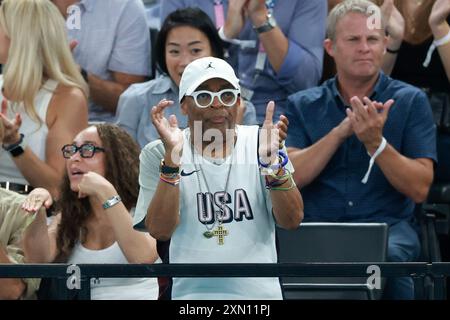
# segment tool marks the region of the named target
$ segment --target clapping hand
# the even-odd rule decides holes
[[[258,16],[263,19],[265,20],[267,15],[267,11],[266,2],[265,0],[248,0],[246,4],[245,9],[246,10],[248,15],[252,21]]]
[[[401,13],[396,7],[393,0],[385,0],[381,8],[383,15],[387,22],[387,30],[392,42],[394,43],[390,49],[395,50],[399,48],[404,37],[405,29],[405,20]]]
[[[232,39],[237,38],[239,34],[243,28],[246,20],[245,6],[248,0],[228,0],[228,11],[227,16],[224,27],[224,32],[227,38]]]
[[[265,119],[259,135],[259,139],[258,154],[261,162],[265,164],[273,164],[277,158],[278,154],[278,150],[282,147],[283,142],[287,136],[288,123],[288,119],[284,115],[280,116],[280,120],[275,124],[273,122],[273,116],[275,107],[275,103],[272,101],[270,101],[267,106]]]
[[[450,15],[450,0],[436,0],[432,8],[432,10],[429,17],[429,24],[432,30],[434,30],[441,27],[445,25],[447,17]]]
[[[352,124],[349,117],[348,116],[344,118],[344,119],[339,125],[334,128],[335,132],[337,133],[340,140],[340,141],[344,141],[354,133],[353,131]]]
[[[348,118],[349,118],[354,132],[357,137],[365,146],[369,153],[373,154],[377,149],[381,143],[383,134],[383,129],[388,116],[389,111],[394,102],[395,101],[391,99],[384,103],[372,101],[366,97],[364,97],[362,102],[358,97],[354,96],[350,101],[353,110],[348,109],[346,110]]]
[[[8,103],[6,99],[3,99],[1,106],[0,118],[3,123],[4,129],[3,144],[6,145],[17,143],[20,139],[19,129],[22,123],[21,115],[17,112],[14,119],[7,118],[7,113]]]
[[[164,115],[164,109],[173,104],[173,101],[163,99],[157,104],[159,105],[153,107],[151,111],[151,116],[152,122],[156,129],[164,145],[166,151],[166,155],[165,161],[168,166],[179,166],[180,162],[183,145],[183,136],[182,132],[178,126],[178,122],[176,116],[172,115],[167,119]]]

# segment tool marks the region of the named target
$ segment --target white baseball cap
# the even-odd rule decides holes
[[[236,89],[240,89],[239,81],[232,67],[225,61],[221,59],[213,57],[205,57],[193,61],[186,67],[182,75],[179,87],[179,103],[187,95],[191,95],[201,84],[210,79],[219,78],[228,82]]]

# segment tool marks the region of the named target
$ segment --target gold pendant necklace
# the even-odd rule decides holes
[[[220,223],[219,225],[215,231],[213,231],[213,236],[217,236],[218,238],[218,243],[219,245],[223,245],[224,243],[224,237],[227,236],[228,236],[228,232]]]

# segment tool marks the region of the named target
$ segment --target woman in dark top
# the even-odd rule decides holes
[[[450,91],[450,39],[444,44],[438,47],[431,55],[431,61],[424,66],[431,43],[436,40],[445,39],[450,30],[449,24],[450,18],[450,0],[416,0],[412,1],[392,0],[376,0],[378,4],[382,3],[382,9],[388,24],[389,39],[388,48],[383,67],[385,72],[395,78],[406,81],[419,87],[437,89],[441,91]]]
[[[409,83],[421,88],[428,94],[438,129],[438,152],[439,164],[436,169],[435,176],[435,181],[450,181],[450,25],[450,0],[376,0],[377,4],[382,5],[382,9],[388,24],[389,39],[387,52],[384,59],[383,70],[392,77]],[[437,47],[433,50],[431,46],[434,42]]]

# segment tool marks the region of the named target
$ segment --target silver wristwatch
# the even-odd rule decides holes
[[[120,201],[121,203],[121,199],[119,195],[117,195],[110,198],[103,203],[103,208],[106,209],[110,208],[119,203]]]
[[[266,22],[262,25],[258,27],[253,27],[253,28],[257,34],[260,34],[271,30],[277,26],[277,23],[275,19],[272,14],[269,14],[268,13]]]

